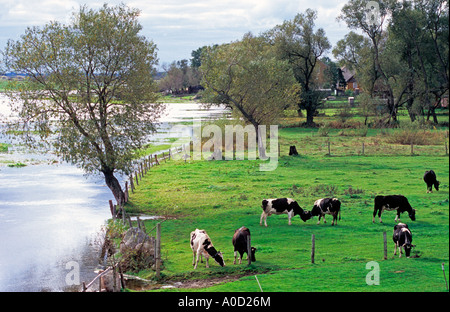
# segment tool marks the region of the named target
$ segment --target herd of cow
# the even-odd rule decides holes
[[[288,224],[291,225],[291,218],[297,215],[305,222],[315,216],[318,216],[318,225],[322,217],[325,222],[325,214],[333,216],[332,225],[337,224],[338,214],[340,219],[341,202],[336,198],[324,198],[316,200],[311,211],[303,210],[295,200],[290,198],[279,198],[275,199],[265,199],[261,202],[263,211],[260,220],[260,226],[264,218],[264,224],[267,228],[267,217],[273,214],[288,214]],[[222,253],[215,249],[210,238],[205,230],[197,229],[190,233],[190,243],[193,254],[193,264],[195,270],[198,264],[199,259],[203,262],[202,255],[206,260],[206,267],[209,267],[208,260],[211,256],[220,266],[225,266],[225,264]],[[415,222],[415,209],[412,208],[405,196],[401,195],[396,195],[382,196],[380,195],[375,197],[375,202],[372,221],[375,224],[375,217],[378,213],[379,222],[382,224],[381,215],[384,210],[389,211],[396,210],[397,214],[395,218],[395,222],[400,222],[400,216],[403,212],[407,212],[411,220]],[[234,248],[234,264],[236,264],[237,253],[239,253],[239,264],[241,264],[244,253],[251,257],[251,261],[255,261],[255,256],[256,248],[251,247],[250,255],[248,255],[248,240],[250,240],[250,230],[243,226],[235,231],[232,241]],[[400,249],[400,258],[404,249],[407,257],[410,256],[412,246],[412,234],[407,224],[399,223],[394,226],[393,239],[395,246],[394,255],[398,254],[396,249]],[[432,187],[439,191],[439,181],[437,181],[435,172],[432,170],[425,172],[423,179],[427,185],[427,193],[432,192]]]

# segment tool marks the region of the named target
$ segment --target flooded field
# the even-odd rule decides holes
[[[114,198],[100,175],[86,176],[83,171],[72,165],[59,162],[52,154],[30,154],[4,134],[0,134],[0,142],[10,144],[7,153],[0,153],[0,231],[3,237],[0,247],[0,291],[73,291],[79,289],[70,278],[74,273],[74,264],[79,273],[79,282],[88,282],[97,275],[94,270],[99,266],[98,256],[101,245],[102,227],[110,216],[108,201]],[[161,117],[160,132],[150,138],[160,141],[174,134],[169,131],[173,122],[191,121],[195,118],[208,118],[222,115],[225,110],[220,108],[209,110],[202,109],[201,104],[191,103],[167,104],[166,114]],[[8,116],[7,98],[0,93],[0,114]],[[8,164],[20,163],[27,164],[22,167],[9,167]]]

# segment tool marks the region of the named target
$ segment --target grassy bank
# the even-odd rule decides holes
[[[374,149],[365,155],[349,152],[328,156],[325,149],[316,148],[324,138],[317,135],[318,129],[287,128],[280,131],[282,153],[276,170],[267,172],[259,171],[260,161],[170,161],[154,168],[143,179],[127,207],[128,211],[170,217],[162,225],[162,253],[164,262],[163,279],[169,281],[207,280],[216,278],[237,277],[234,281],[194,290],[199,291],[260,291],[254,277],[256,273],[264,291],[446,291],[440,263],[444,263],[448,277],[448,225],[449,221],[448,186],[449,162],[442,149],[434,151],[434,146],[429,146],[414,156],[408,155],[408,150],[403,154],[395,155],[389,152],[389,143],[381,150]],[[265,198],[294,197],[304,209],[311,209],[315,200],[327,196],[336,196],[342,201],[342,220],[333,228],[330,223],[317,225],[317,217],[305,223],[297,217],[289,227],[286,215],[268,217],[268,228],[260,227],[261,200]],[[404,194],[417,211],[417,221],[412,222],[405,213],[401,219],[410,226],[416,246],[410,259],[393,257],[392,233],[395,215],[392,211],[383,213],[383,223],[372,224],[373,198],[380,194]],[[189,233],[196,228],[207,230],[216,248],[223,252],[226,264],[223,268],[211,261],[209,270],[200,264],[195,272],[192,267],[192,252],[189,245]],[[251,265],[233,265],[233,248],[231,241],[234,230],[243,225],[251,229],[253,246],[257,248],[256,262]],[[428,194],[422,178],[424,170],[435,169],[442,184],[439,192]],[[365,279],[370,270],[365,268],[368,261],[377,261],[380,266],[380,286],[368,286]],[[356,138],[330,135],[344,145],[361,144]],[[310,264],[311,234],[316,236],[316,264]],[[388,234],[388,260],[383,260],[383,230]],[[300,156],[288,156],[287,152],[291,143],[297,144]],[[366,140],[382,140],[376,132],[367,134]],[[151,278],[154,273],[150,270],[139,273],[142,277]],[[147,229],[153,228],[157,221],[149,220],[144,223]],[[183,287],[174,291],[186,291]]]

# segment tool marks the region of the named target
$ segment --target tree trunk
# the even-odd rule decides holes
[[[125,201],[125,195],[118,180],[117,179],[114,175],[114,171],[112,170],[104,170],[101,172],[103,172],[105,179],[106,184],[112,192],[116,200],[118,206],[121,206]]]
[[[315,125],[313,119],[314,121],[314,117],[315,109],[307,109],[307,113],[306,124],[309,126],[313,126]]]
[[[259,125],[253,124],[255,128],[256,132],[256,136],[257,144],[258,148],[259,158],[264,160],[267,159],[266,152],[263,140],[263,136],[267,135],[266,134],[265,132],[263,133],[261,133],[261,127],[260,129]]]

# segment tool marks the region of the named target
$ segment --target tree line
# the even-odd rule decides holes
[[[3,52],[2,71],[24,73],[28,82],[8,92],[12,109],[20,118],[9,122],[9,127],[25,134],[25,142],[31,147],[44,143],[64,160],[77,165],[87,171],[102,173],[119,206],[124,200],[124,193],[115,175],[118,171],[127,174],[132,171],[132,162],[150,134],[156,129],[155,124],[165,106],[158,103],[159,87],[154,79],[157,56],[156,44],[141,34],[142,27],[138,21],[139,11],[123,4],[112,7],[105,4],[98,11],[81,6],[79,11],[74,13],[70,24],[51,22],[41,27],[28,27],[18,41],[9,40]],[[191,65],[185,60],[173,63],[166,67],[167,76],[176,77],[178,89],[197,83],[203,87],[202,100],[210,105],[225,104],[232,108],[233,113],[258,129],[258,125],[275,124],[286,108],[293,107],[301,114],[306,111],[306,125],[313,126],[315,114],[324,96],[317,78],[320,62],[328,63],[330,86],[340,79],[337,66],[326,57],[332,47],[323,28],[316,27],[317,11],[308,10],[258,35],[247,33],[241,39],[225,44],[202,47],[192,53]],[[333,53],[341,65],[354,69],[365,93],[365,101],[370,108],[372,103],[384,103],[387,114],[386,124],[396,124],[398,108],[406,106],[412,121],[425,114],[437,124],[435,109],[440,99],[448,95],[448,0],[380,1],[375,19],[367,19],[374,11],[368,0],[349,0],[337,18],[346,22],[349,28],[359,32],[351,32],[334,47]],[[380,102],[377,97],[384,97],[385,101]]]

